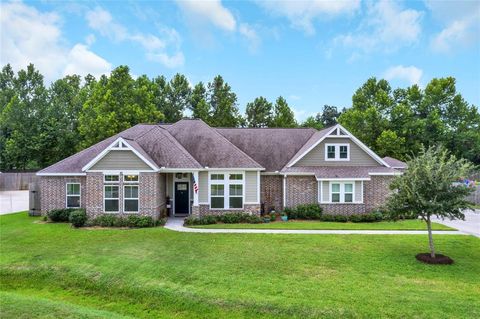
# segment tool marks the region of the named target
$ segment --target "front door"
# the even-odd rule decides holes
[[[183,215],[188,215],[189,213],[189,183],[187,182],[175,182],[175,214],[176,216]]]

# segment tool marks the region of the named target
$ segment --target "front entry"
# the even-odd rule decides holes
[[[187,182],[175,182],[175,203],[174,201],[175,216],[188,215],[189,213],[189,183]]]

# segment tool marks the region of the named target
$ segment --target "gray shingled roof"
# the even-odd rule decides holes
[[[344,166],[340,167],[324,166],[317,167],[293,167],[285,168],[280,172],[285,173],[310,173],[314,174],[318,178],[368,178],[370,177],[369,173],[394,173],[399,171],[392,168],[381,166]]]
[[[240,149],[247,154],[266,169],[266,171],[280,171],[292,157],[316,131],[315,129],[307,128],[286,129],[276,128],[217,128],[216,130]]]
[[[217,168],[262,168],[262,166],[215,130],[200,120],[181,120],[166,128],[175,139],[204,167]]]
[[[390,166],[394,168],[399,168],[403,169],[407,168],[407,164],[404,162],[394,158],[390,157],[384,157],[383,160]]]

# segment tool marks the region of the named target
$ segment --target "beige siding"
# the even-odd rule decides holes
[[[208,172],[199,172],[199,179],[198,183],[199,191],[199,202],[202,203],[208,203]]]
[[[257,203],[258,201],[258,186],[257,171],[246,171],[245,174],[245,202]]]
[[[322,200],[324,202],[329,202],[330,200],[330,186],[328,181],[323,181],[322,188],[323,197]]]
[[[109,152],[99,161],[90,169],[95,170],[152,170],[146,163],[131,151],[129,150],[125,151],[113,150]]]
[[[362,202],[362,188],[363,184],[362,181],[355,181],[355,190],[354,201],[357,202]]]
[[[380,164],[351,140],[348,138],[327,138],[323,141],[313,149],[297,162],[294,166],[379,166]],[[329,143],[333,143],[350,144],[350,161],[325,161],[325,144]]]

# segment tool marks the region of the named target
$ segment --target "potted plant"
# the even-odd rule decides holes
[[[275,211],[275,210],[272,209],[270,213],[270,219],[272,222],[276,221],[277,215]]]
[[[281,219],[283,222],[287,222],[288,221],[288,217],[286,213],[284,212],[282,212],[281,215]]]
[[[263,222],[265,223],[269,223],[271,220],[271,216],[267,214],[266,213],[263,217]]]

